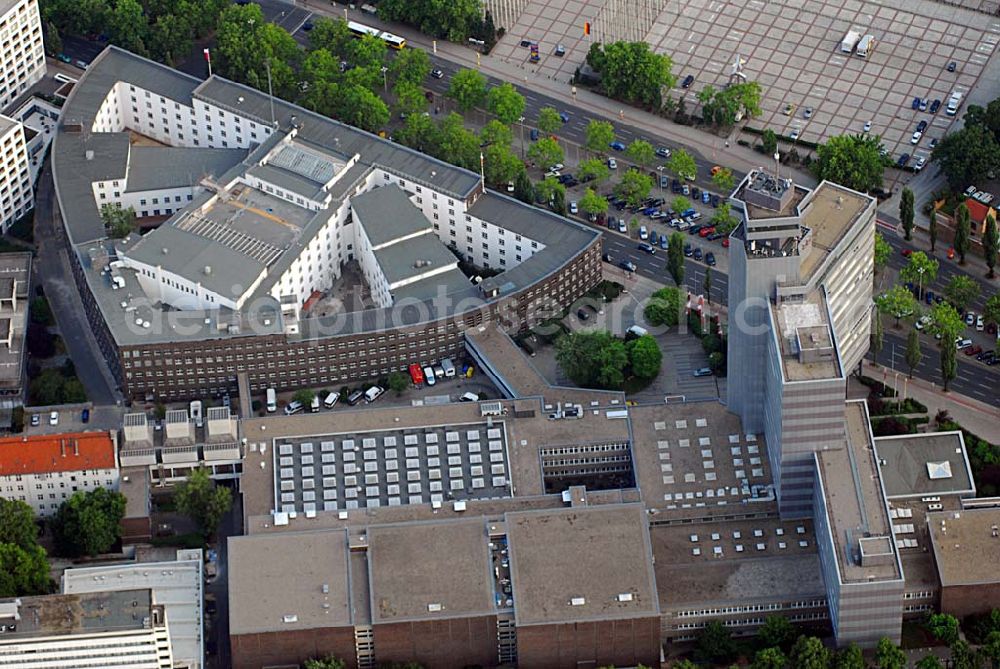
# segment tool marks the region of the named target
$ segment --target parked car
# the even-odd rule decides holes
[[[965,322],[967,326],[973,326],[976,321],[976,314],[973,312],[968,312],[965,317]]]
[[[693,371],[693,377],[703,377],[712,376],[712,372],[711,368],[703,367],[704,368],[699,368]]]
[[[698,261],[701,261],[703,258],[703,252],[701,248],[696,248],[695,250],[694,248],[693,258]]]
[[[49,425],[54,426],[58,425],[59,421],[59,413],[56,411],[51,411],[49,415]]]
[[[30,423],[31,427],[36,427],[40,425],[40,416],[37,414],[31,414]]]
[[[635,264],[631,261],[625,260],[620,263],[620,267],[621,267],[627,271],[631,272],[635,272],[637,268]]]
[[[967,356],[971,356],[981,354],[983,349],[980,345],[974,345],[969,347],[964,350],[964,354]]]
[[[984,331],[985,327],[984,319],[982,315],[977,315],[976,320],[975,326],[976,330],[980,332]]]
[[[683,79],[682,84],[683,89],[689,88],[692,84],[694,80],[694,75],[689,74]]]
[[[806,107],[803,113],[804,120],[805,119],[810,119],[813,112],[813,109],[810,107]]]
[[[441,79],[444,77],[444,73],[441,69],[437,68],[434,68],[431,73],[431,76],[436,79]]]
[[[951,61],[947,67],[947,71],[952,73],[956,71],[956,67],[957,67],[956,63],[957,62]]]
[[[554,54],[555,56],[562,57],[566,54],[566,50],[563,44],[559,44],[555,47]]]
[[[915,145],[919,143],[919,142],[922,137],[922,131],[917,130],[913,133],[911,137],[910,143]]]
[[[580,321],[585,321],[589,319],[589,314],[582,308],[577,311],[577,315]]]
[[[639,233],[639,238],[643,240],[649,239],[648,238],[648,228],[644,225],[640,226]]]
[[[617,168],[617,163],[614,157],[609,157],[607,161],[608,168],[612,170],[616,170]]]
[[[685,257],[689,257],[693,256],[693,252],[694,252],[692,245],[689,243],[684,246],[683,252]]]
[[[914,165],[914,172],[918,172],[922,170],[926,163],[926,156],[919,156],[916,161]]]
[[[929,108],[929,112],[933,114],[937,112],[941,105],[941,99],[935,99],[931,104]]]
[[[71,64],[72,60],[69,56],[64,53],[58,53],[56,57],[60,61],[67,64]]]
[[[647,243],[640,243],[637,248],[640,250],[645,252],[651,255],[655,255],[655,248],[651,245]]]
[[[921,120],[918,124],[916,128],[917,131],[922,133],[927,127],[928,124],[926,120]]]
[[[532,128],[529,134],[531,141],[537,141],[539,138],[539,132],[537,128]]]
[[[909,161],[910,159],[910,154],[904,152],[897,161],[897,167],[903,168]]]
[[[716,262],[715,255],[714,257],[714,252],[709,252],[705,254],[705,263],[710,266],[715,266]]]
[[[560,113],[560,117],[563,123],[568,123],[570,119],[570,116],[568,112],[564,111]]]
[[[656,148],[655,154],[660,157],[665,158],[670,158],[671,152],[668,148],[661,146]]]
[[[709,204],[711,200],[711,194],[707,191],[702,191],[701,194],[701,200],[703,204]]]
[[[913,110],[918,110],[921,104],[921,98],[917,97],[915,97],[912,102],[911,106]]]
[[[570,201],[569,206],[569,212],[572,214],[578,214],[578,206],[577,201],[573,200],[575,201]]]
[[[863,128],[863,132],[867,133],[871,130],[872,126],[872,121],[868,121],[864,124]]]
[[[81,413],[81,422],[85,424],[89,423],[90,417],[90,408],[84,408]]]
[[[714,208],[718,208],[720,204],[720,199],[719,195],[713,194],[711,197],[711,204]]]
[[[610,148],[620,152],[625,150],[625,145],[621,142],[616,140],[609,144]]]
[[[928,99],[921,99],[920,103],[918,107],[920,112],[927,111],[929,102],[928,103]]]

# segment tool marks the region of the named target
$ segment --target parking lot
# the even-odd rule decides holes
[[[671,55],[679,81],[689,74],[695,77],[691,88],[672,91],[675,98],[683,95],[690,109],[697,101],[696,95],[705,85],[720,88],[729,82],[737,54],[745,60],[743,71],[749,79],[760,82],[764,90],[761,117],[753,121],[753,127],[770,128],[788,137],[797,128],[799,139],[817,143],[832,135],[862,131],[866,122],[872,121],[871,133],[880,135],[893,158],[903,153],[925,155],[930,138],[940,138],[956,118],[944,114],[944,105],[953,90],[966,94],[977,82],[1000,37],[1000,18],[930,0],[897,3],[816,1],[808,3],[781,1],[688,0],[661,4],[663,10],[639,26],[649,26],[645,34],[635,35],[634,21],[623,21],[608,9],[623,3],[565,3],[552,0],[530,3],[492,54],[560,80],[568,79],[585,58],[590,42],[583,34],[584,21],[593,21],[594,40],[645,39],[657,52]],[[849,30],[873,34],[877,43],[867,59],[840,52],[841,40]],[[913,98],[940,99],[943,107],[934,115],[910,108]],[[519,46],[522,38],[539,41],[542,63],[528,66],[526,49]],[[909,142],[918,121],[927,120],[930,126],[916,147]],[[633,3],[635,7],[619,8],[621,13],[640,14],[658,3]],[[559,42],[568,50],[563,58],[552,55]],[[813,109],[809,119],[803,118],[806,107]],[[956,62],[955,72],[947,71],[950,62]]]

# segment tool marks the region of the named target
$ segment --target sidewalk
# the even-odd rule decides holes
[[[769,159],[749,148],[740,146],[733,141],[728,148],[723,145],[724,139],[689,126],[682,126],[666,119],[597,94],[578,86],[574,96],[572,82],[558,81],[488,55],[477,57],[477,52],[464,46],[437,39],[436,55],[466,68],[475,69],[529,91],[564,100],[566,105],[580,109],[612,122],[617,126],[626,125],[697,152],[706,160],[721,162],[736,171],[745,172],[766,165]],[[434,49],[431,38],[404,24],[389,24],[356,10],[347,10],[307,0],[304,5],[312,11],[325,16],[345,16],[377,27],[381,26],[430,52]],[[817,183],[815,177],[808,172],[782,165],[782,174],[789,176],[802,185],[813,186]],[[623,122],[618,114],[623,109],[625,113]]]
[[[866,359],[863,368],[865,375],[883,381],[888,385],[897,389],[900,395],[905,395],[919,401],[927,406],[931,422],[939,410],[947,410],[951,417],[963,427],[991,443],[1000,444],[1000,410],[984,403],[954,392],[943,392],[938,386],[916,377],[907,380],[904,372],[894,372],[882,366],[876,366]]]

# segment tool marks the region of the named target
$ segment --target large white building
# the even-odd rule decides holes
[[[153,603],[150,590],[134,589],[114,592],[26,597],[0,602],[0,667],[14,669],[33,667],[52,669],[73,669],[81,667],[100,667],[106,669],[170,669],[174,667],[164,607]]]
[[[29,159],[26,146],[24,127],[21,123],[0,114],[0,231],[5,233],[14,222],[33,208],[33,193]]]
[[[76,492],[88,492],[100,487],[117,490],[119,485],[119,462],[113,434],[106,432],[87,432],[32,436],[11,437],[0,439],[0,497],[27,502],[41,517],[53,515],[60,505]]]
[[[0,0],[0,74],[0,108],[4,108],[45,75],[46,69],[42,28],[37,0]]]

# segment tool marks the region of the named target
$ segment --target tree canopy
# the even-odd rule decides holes
[[[595,153],[603,153],[615,139],[614,127],[610,122],[591,119],[585,129],[585,145],[587,149]]]
[[[623,342],[605,330],[592,332],[575,332],[560,337],[556,342],[556,359],[560,367],[575,384],[579,386],[612,389],[620,389],[625,379],[625,368],[628,363],[628,356]]]
[[[529,159],[542,168],[547,169],[551,166],[562,162],[564,158],[564,152],[559,142],[549,137],[543,137],[529,147],[527,155]]]
[[[877,272],[886,266],[893,251],[892,247],[877,230],[875,234],[874,261],[875,269]]]
[[[979,282],[963,274],[955,274],[946,285],[944,291],[946,297],[953,306],[960,311],[965,311],[979,296],[981,288]]]
[[[0,543],[9,543],[25,548],[36,545],[38,537],[38,528],[35,522],[35,517],[33,509],[23,501],[0,497]]]
[[[487,94],[487,108],[502,122],[510,126],[522,118],[526,104],[525,98],[508,82],[503,83],[490,89]]]
[[[679,232],[674,232],[669,236],[667,255],[667,260],[666,267],[674,281],[676,286],[681,286],[683,282],[685,269],[685,257],[683,254],[683,248],[685,244],[685,236]]]
[[[547,106],[541,108],[538,115],[537,126],[540,131],[547,134],[552,134],[561,129],[562,125],[561,117],[558,111],[553,107]]]
[[[610,170],[605,162],[597,158],[590,158],[579,162],[577,173],[580,181],[592,180],[599,184],[607,180],[610,175]]]
[[[589,215],[594,215],[607,212],[608,207],[608,202],[606,198],[598,194],[591,188],[587,188],[579,202],[579,206],[582,211]]]
[[[758,116],[761,112],[760,102],[762,95],[762,89],[759,83],[754,80],[731,85],[719,90],[711,86],[704,87],[698,94],[698,98],[702,105],[702,114],[705,121],[720,127],[730,127],[742,118]]]
[[[655,291],[650,297],[643,311],[644,318],[651,326],[663,326],[672,327],[679,322],[682,300],[680,291],[675,287],[668,286]]]
[[[624,198],[630,207],[640,204],[649,194],[653,187],[653,181],[650,176],[635,169],[628,169],[622,176],[620,181],[615,187],[615,191],[618,196]]]
[[[482,5],[480,0],[449,0],[445,2],[438,0],[381,0],[378,4],[378,15],[382,20],[406,23],[433,37],[445,39],[456,42],[464,42],[467,38],[480,31],[483,21]]]
[[[653,146],[648,142],[644,140],[635,140],[627,146],[625,153],[628,158],[643,168],[647,168],[655,161],[655,151]]]
[[[192,519],[198,526],[201,533],[206,540],[212,536],[222,518],[229,509],[232,502],[231,490],[227,487],[218,485],[210,478],[208,469],[199,468],[192,471],[187,480],[177,486],[174,497],[178,511]]]
[[[0,543],[0,597],[8,597],[43,594],[49,590],[49,566],[44,549],[36,544],[26,548],[12,543]]]
[[[631,340],[626,343],[626,349],[632,374],[642,379],[651,379],[656,377],[660,370],[663,356],[656,339],[647,334]]]
[[[900,319],[914,315],[917,308],[917,302],[912,293],[906,287],[899,285],[895,285],[885,292],[879,295],[875,299],[875,303],[880,313],[890,316],[894,318],[898,327]]]
[[[121,535],[120,524],[125,512],[125,496],[119,493],[100,487],[87,492],[78,491],[61,504],[57,512],[51,521],[51,528],[56,549],[59,554],[68,557],[91,556],[106,552],[117,542]]]
[[[899,274],[902,281],[911,283],[922,290],[933,283],[936,279],[939,266],[939,262],[935,259],[928,257],[923,251],[914,251],[910,256],[907,264],[902,267]]]
[[[454,99],[457,105],[463,112],[467,112],[484,102],[486,95],[486,79],[478,70],[462,69],[455,73],[451,78],[447,93],[448,97]]]
[[[995,135],[985,126],[978,124],[966,125],[962,129],[946,134],[932,151],[932,160],[938,163],[953,190],[961,190],[993,169],[1000,160],[1000,146]]]
[[[593,68],[601,73],[601,85],[610,97],[632,104],[638,104],[657,109],[662,105],[661,90],[674,86],[675,78],[671,71],[672,61],[669,56],[655,53],[645,41],[635,42],[618,41],[607,45],[593,44],[587,58],[587,63]]]
[[[819,145],[816,150],[817,158],[813,163],[815,173],[819,179],[833,182],[861,192],[868,192],[882,187],[885,161],[881,153],[881,140],[879,136],[856,135],[841,135],[830,138],[825,144]]]
[[[697,174],[697,165],[693,156],[684,149],[679,148],[673,151],[667,163],[667,168],[681,179],[694,179]]]

